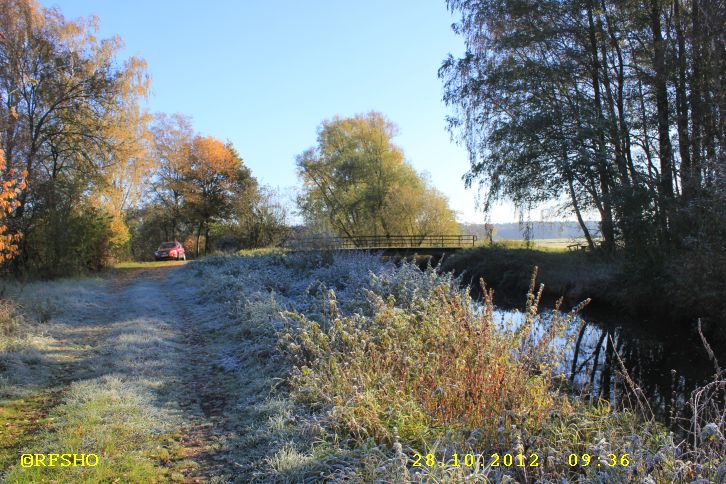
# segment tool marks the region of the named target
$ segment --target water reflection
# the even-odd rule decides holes
[[[593,399],[604,398],[612,402],[634,401],[640,391],[643,404],[648,405],[659,419],[668,423],[673,415],[682,410],[692,391],[713,379],[714,369],[696,331],[681,328],[655,329],[629,322],[620,323],[617,319],[607,322],[595,319],[577,317],[571,321],[566,336],[555,341],[564,352],[564,367],[560,369],[568,378],[574,391]],[[495,314],[498,324],[505,330],[516,329],[524,320],[524,315],[516,311],[496,310]],[[545,328],[552,313],[543,312],[542,318]]]

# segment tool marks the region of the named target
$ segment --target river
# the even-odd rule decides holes
[[[602,397],[612,402],[624,402],[630,400],[631,404],[635,404],[636,393],[625,377],[625,373],[641,392],[641,402],[646,402],[656,417],[665,423],[671,423],[673,416],[682,416],[688,413],[686,403],[695,389],[713,380],[716,370],[695,327],[656,326],[652,323],[634,321],[613,315],[586,315],[574,317],[570,323],[565,337],[557,339],[554,344],[559,345],[564,353],[564,366],[560,369],[566,376],[576,393],[582,393],[595,399]],[[496,309],[495,317],[501,327],[510,325],[515,329],[523,320],[523,314],[519,311]],[[545,324],[551,318],[552,309],[540,311]],[[724,354],[723,348],[712,347],[716,357]]]

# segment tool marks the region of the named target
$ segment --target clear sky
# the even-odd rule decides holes
[[[447,110],[441,100],[443,91],[436,72],[447,54],[464,52],[463,40],[451,31],[452,15],[447,11],[444,0],[370,0],[359,2],[344,0],[269,1],[261,0],[214,1],[150,0],[40,0],[45,7],[58,7],[67,18],[98,15],[103,37],[121,35],[126,45],[123,56],[137,55],[146,59],[152,79],[152,94],[148,103],[151,112],[182,113],[191,117],[197,132],[233,142],[257,179],[285,192],[298,184],[294,165],[295,156],[316,143],[316,131],[322,120],[338,115],[348,116],[373,110],[381,112],[400,127],[400,134],[394,141],[403,149],[409,162],[420,172],[429,172],[434,185],[447,195],[461,222],[483,222],[483,216],[475,209],[476,189],[466,191],[461,176],[469,169],[466,150],[450,141],[444,120]],[[511,205],[496,208],[492,214],[493,222],[516,221]]]

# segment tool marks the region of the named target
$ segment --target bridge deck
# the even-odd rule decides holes
[[[438,249],[438,251],[451,251],[476,245],[477,235],[397,235],[383,236],[379,235],[367,236],[343,237],[309,237],[292,239],[285,242],[284,246],[296,250],[373,250],[414,252],[423,249]]]

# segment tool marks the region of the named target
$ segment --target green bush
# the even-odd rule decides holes
[[[52,211],[41,212],[34,221],[32,230],[25,234],[23,241],[25,250],[21,268],[33,275],[45,278],[59,277],[100,270],[111,262],[111,240],[113,236],[111,225],[111,217],[101,209],[90,206],[79,206],[72,208],[59,208]]]

